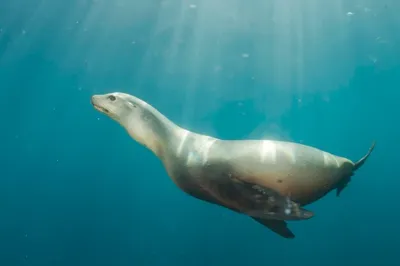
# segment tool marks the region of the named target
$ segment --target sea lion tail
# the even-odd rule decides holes
[[[370,147],[367,153],[359,160],[354,164],[354,168],[353,171],[355,171],[359,169],[365,162],[372,152],[375,147],[375,142],[376,144],[375,140]]]
[[[351,179],[351,177],[354,173],[357,170],[363,165],[372,152],[375,146],[375,140],[370,147],[367,153],[359,160],[355,163],[352,171],[353,173],[342,180],[337,186],[336,192],[336,196],[339,197],[344,188],[347,186]]]

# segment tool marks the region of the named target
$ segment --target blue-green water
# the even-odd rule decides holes
[[[400,242],[398,195],[399,106],[400,90],[400,26],[398,1],[349,1],[239,0],[169,1],[41,0],[5,0],[0,2],[0,74],[2,129],[0,192],[0,266],[34,265],[41,266],[208,265],[308,265],[399,265],[398,253]],[[374,139],[378,145],[368,161],[357,173],[339,199],[332,193],[307,208],[316,213],[312,220],[289,223],[296,236],[294,240],[283,239],[246,217],[190,197],[179,190],[168,177],[158,159],[150,152],[132,140],[121,127],[92,108],[90,95],[121,90],[144,99],[176,123],[191,130],[225,139],[272,138],[304,143],[356,160],[364,154]]]

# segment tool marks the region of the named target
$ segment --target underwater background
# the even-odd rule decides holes
[[[0,7],[1,166],[0,183],[0,266],[36,266],[215,265],[305,265],[309,266],[400,265],[398,253],[400,249],[399,182],[400,15],[400,2],[396,0],[335,0],[145,0],[1,0]],[[193,198],[180,191],[168,177],[160,161],[149,151],[131,139],[121,126],[93,109],[90,103],[91,95],[115,91],[130,93],[148,102],[177,124],[196,132],[226,139],[266,138],[293,141],[312,146],[355,160],[364,155],[373,141],[377,141],[376,149],[338,199],[333,192],[307,208],[316,214],[312,219],[288,224],[297,237],[291,240],[282,238],[247,217]]]

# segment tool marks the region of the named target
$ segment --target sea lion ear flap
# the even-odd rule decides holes
[[[287,224],[285,221],[277,220],[271,220],[258,218],[252,217],[255,221],[265,226],[277,234],[285,238],[291,239],[295,238],[295,236],[292,231],[288,228]]]

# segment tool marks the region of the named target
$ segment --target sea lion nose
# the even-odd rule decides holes
[[[96,99],[99,97],[96,95],[92,95],[91,97],[91,101],[90,99],[92,105],[94,105],[96,103]]]

